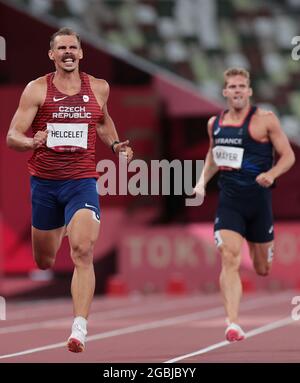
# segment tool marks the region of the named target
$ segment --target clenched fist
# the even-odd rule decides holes
[[[33,140],[33,145],[32,143],[33,149],[36,149],[42,146],[46,143],[47,139],[48,133],[47,131],[39,131],[34,135]]]
[[[261,186],[266,188],[270,187],[273,183],[274,181],[274,177],[268,172],[267,172],[259,174],[256,178],[256,182]]]
[[[129,145],[128,147],[129,141],[130,140],[125,140],[127,141],[116,143],[114,146],[114,152],[124,157],[127,161],[129,163],[133,157],[133,151],[131,147]]]

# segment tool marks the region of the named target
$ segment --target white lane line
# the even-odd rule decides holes
[[[246,333],[246,339],[253,337],[260,334],[268,332],[288,325],[295,321],[289,316],[280,320],[265,325],[252,330]],[[178,362],[191,357],[201,355],[209,352],[232,344],[233,343],[231,343],[227,341],[224,341],[217,343],[202,349],[183,355],[177,357],[166,361],[163,363],[173,363]]]
[[[120,302],[121,304],[116,308],[111,308],[103,304],[103,301],[100,305],[98,302],[92,303],[96,314],[100,312],[99,310],[101,309],[101,313],[107,313],[115,310],[130,309],[136,309],[137,305],[140,304],[140,301],[143,301],[144,306],[149,307],[150,304],[154,306],[160,305],[161,306],[164,299],[168,299],[167,300],[164,305],[176,308],[180,305],[180,307],[185,306],[189,306],[198,302],[199,302],[201,298],[201,304],[211,303],[212,298],[195,296],[190,297],[178,298],[180,297],[173,298],[162,296],[159,302],[151,300],[140,298],[142,299],[131,297],[133,298],[128,297],[124,303],[124,301]],[[49,311],[53,310],[57,311],[56,306],[52,307],[50,306],[44,307],[38,312],[34,312],[27,307],[25,310],[20,310],[16,312],[9,312],[9,305],[7,308],[7,321],[12,321],[16,320],[27,319],[37,317],[41,317],[45,315],[49,315]],[[69,298],[69,300],[65,302],[64,307],[59,307],[58,312],[62,311],[63,308],[64,314],[67,310],[72,312],[72,302]],[[39,310],[37,306],[36,309]]]
[[[151,314],[157,312],[161,313],[164,311],[169,311],[173,309],[178,309],[179,305],[182,308],[189,308],[192,304],[192,308],[195,309],[195,299],[191,298],[187,298],[189,299],[182,302],[176,300],[163,302],[163,301],[158,302],[147,303],[143,306],[137,306],[123,308],[119,308],[111,310],[95,312],[91,314],[90,319],[91,321],[112,319],[117,318],[119,319],[129,317],[133,315],[144,315],[149,313]],[[33,330],[37,330],[47,328],[55,326],[60,323],[73,320],[70,314],[68,317],[64,317],[30,323],[20,324],[8,326],[0,328],[0,334],[8,334],[20,332],[24,332]],[[198,297],[198,302],[201,302]]]
[[[87,337],[87,341],[89,342],[118,336],[147,330],[175,325],[186,322],[191,321],[210,318],[222,315],[224,315],[224,307],[216,307],[208,310],[163,319],[142,324],[134,325],[97,334]],[[253,299],[246,302],[242,305],[244,312],[255,308],[264,307],[275,305],[287,299],[287,295],[286,293],[281,296],[274,296],[272,300],[270,297],[261,297],[257,299]],[[65,342],[62,342],[25,350],[10,354],[0,355],[0,359],[4,359],[36,353],[67,346]]]
[[[223,307],[219,307],[217,308],[211,309],[204,312],[200,312],[180,316],[176,317],[167,318],[162,320],[150,322],[143,324],[135,325],[123,328],[113,330],[87,337],[87,342],[118,336],[132,333],[147,330],[173,325],[181,323],[188,321],[196,320],[205,318],[206,319],[211,316],[217,316],[223,314]],[[13,357],[35,353],[37,352],[49,350],[66,346],[66,342],[59,342],[61,343],[52,344],[44,346],[38,348],[30,349],[15,353],[4,355],[0,355],[0,359],[5,359]]]

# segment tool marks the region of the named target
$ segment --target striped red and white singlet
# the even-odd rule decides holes
[[[46,75],[47,85],[47,94],[44,104],[40,106],[32,124],[32,131],[34,136],[39,130],[43,131],[48,129],[48,135],[47,144],[35,150],[32,156],[28,162],[28,167],[30,174],[41,178],[58,180],[63,179],[76,179],[93,177],[98,178],[95,161],[96,124],[100,122],[104,115],[90,86],[89,77],[86,73],[80,71],[81,85],[81,90],[75,95],[69,96],[60,92],[53,83],[54,72]]]

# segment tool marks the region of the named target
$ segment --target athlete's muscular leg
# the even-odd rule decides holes
[[[241,260],[241,250],[243,241],[243,237],[239,234],[230,230],[221,230],[215,233],[218,247],[221,253],[222,261],[222,267],[219,281],[225,309],[229,321],[237,323],[238,319],[239,306],[242,294],[242,286],[239,273],[239,269]],[[217,241],[219,236],[219,242]]]
[[[248,241],[249,248],[251,257],[253,262],[253,265],[257,274],[262,276],[266,276],[269,274],[272,264],[273,255],[274,249],[274,241],[272,241],[264,243],[256,243],[250,242]]]
[[[56,229],[48,230],[40,230],[32,226],[32,245],[34,258],[36,263],[39,268],[45,270],[52,267],[55,261],[55,257],[58,250],[60,246],[65,230],[64,226]]]
[[[94,244],[97,239],[99,233],[100,223],[93,218],[94,212],[87,209],[80,209],[73,216],[67,228],[71,250],[71,256],[75,267],[74,270],[71,286],[71,290],[73,301],[74,313],[74,317],[81,316],[87,319],[95,288],[95,278],[93,260],[93,252]]]

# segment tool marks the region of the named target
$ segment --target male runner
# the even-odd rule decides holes
[[[12,120],[7,137],[8,146],[18,151],[34,150],[28,164],[31,180],[32,206],[32,242],[34,258],[39,268],[44,269],[52,267],[66,229],[68,235],[74,267],[71,289],[74,311],[74,319],[71,335],[68,340],[68,349],[73,352],[80,352],[84,350],[87,327],[87,321],[95,287],[95,278],[93,262],[93,248],[99,232],[100,218],[99,200],[96,188],[96,180],[98,176],[95,169],[95,147],[96,135],[117,154],[124,155],[129,162],[134,154],[128,145],[129,141],[120,142],[113,122],[108,112],[107,105],[109,94],[109,86],[107,82],[79,71],[79,63],[83,56],[79,35],[69,28],[62,28],[51,36],[49,57],[54,63],[56,71],[39,78],[29,83],[22,94],[18,108]],[[26,132],[32,127],[33,137],[27,137]]]
[[[271,188],[277,178],[291,168],[295,161],[295,157],[287,138],[280,126],[279,120],[273,113],[251,105],[250,100],[252,93],[248,71],[238,68],[230,68],[224,72],[224,82],[223,95],[227,100],[228,108],[217,117],[213,116],[208,122],[208,132],[210,144],[203,171],[194,191],[203,198],[205,194],[205,188],[210,179],[219,171],[219,185],[220,189],[219,202],[215,220],[214,231],[216,245],[221,252],[222,266],[220,277],[220,286],[226,312],[228,326],[225,333],[227,341],[243,340],[245,335],[238,323],[238,316],[240,300],[242,295],[242,287],[239,272],[243,239],[247,239],[254,268],[258,275],[267,276],[270,270],[273,257],[273,241],[274,237],[271,192]],[[274,165],[273,156],[274,148],[278,155],[278,160]]]

